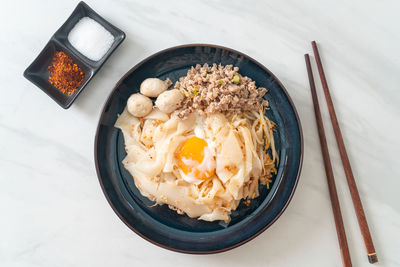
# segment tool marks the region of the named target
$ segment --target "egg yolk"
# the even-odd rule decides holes
[[[185,141],[177,153],[176,156],[178,162],[178,166],[184,174],[193,176],[199,180],[206,180],[210,178],[214,173],[216,169],[210,169],[206,167],[201,167],[200,164],[204,165],[203,162],[205,158],[205,151],[208,145],[204,139],[197,137],[191,137]],[[212,160],[211,158],[206,160]]]

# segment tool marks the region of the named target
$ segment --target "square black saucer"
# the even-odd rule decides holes
[[[69,108],[80,93],[114,51],[122,42],[125,38],[125,33],[111,24],[101,17],[85,3],[81,1],[64,24],[63,24],[51,38],[39,55],[25,71],[23,75],[42,90],[61,106],[65,109]],[[88,17],[96,21],[114,36],[114,42],[111,47],[103,57],[99,61],[94,61],[89,59],[80,53],[72,46],[68,40],[68,34],[79,20],[84,17]],[[53,56],[57,51],[61,51],[66,54],[81,68],[85,75],[85,77],[81,85],[77,88],[75,92],[70,95],[62,93],[48,81],[49,76],[48,67],[51,63]]]

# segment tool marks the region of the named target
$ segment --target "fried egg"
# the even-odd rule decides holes
[[[214,151],[210,148],[206,140],[195,136],[194,136],[187,139],[178,150],[176,154],[177,164],[179,168],[179,172],[184,180],[190,183],[198,184],[202,182],[211,178],[215,173],[216,164],[215,161],[215,155]]]

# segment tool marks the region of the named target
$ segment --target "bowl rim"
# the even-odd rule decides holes
[[[139,236],[153,244],[168,250],[181,253],[201,255],[214,254],[224,252],[238,247],[244,244],[258,236],[268,228],[281,216],[288,206],[292,199],[295,191],[297,187],[301,172],[303,163],[304,151],[304,143],[302,126],[296,109],[294,104],[285,87],[275,75],[259,62],[253,58],[241,52],[227,47],[213,44],[199,43],[190,43],[171,47],[164,49],[145,58],[135,65],[120,78],[108,96],[104,104],[100,114],[96,130],[94,148],[94,157],[97,177],[99,181],[102,190],[110,206],[124,224]],[[253,235],[237,243],[222,249],[206,251],[191,251],[169,247],[169,246],[159,243],[149,238],[137,230],[126,221],[124,217],[120,214],[110,199],[102,182],[98,162],[97,152],[98,150],[98,139],[101,122],[105,110],[112,96],[121,83],[133,72],[140,67],[146,62],[164,53],[174,50],[184,48],[188,48],[190,47],[207,47],[226,50],[230,52],[235,53],[251,61],[270,75],[283,91],[287,98],[294,112],[299,130],[300,144],[300,154],[298,171],[297,172],[295,182],[292,188],[289,196],[285,204],[278,214],[267,224],[261,228]]]

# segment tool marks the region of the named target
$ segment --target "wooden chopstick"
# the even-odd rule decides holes
[[[336,139],[339,150],[347,181],[350,192],[352,199],[354,208],[357,216],[358,222],[364,241],[367,252],[369,262],[374,263],[378,261],[376,253],[370,233],[366,218],[353,174],[341,132],[331,97],[326,79],[321,61],[316,42],[312,41],[312,46],[318,69],[322,85],[330,116],[331,121]]]
[[[331,202],[335,223],[337,235],[338,239],[342,258],[343,266],[352,266],[350,255],[345,232],[343,221],[341,213],[340,206],[335,183],[334,176],[327,143],[322,119],[320,109],[316,92],[315,85],[310,62],[309,55],[305,53],[305,58],[309,81],[312,97],[319,136],[325,169],[329,190]]]

